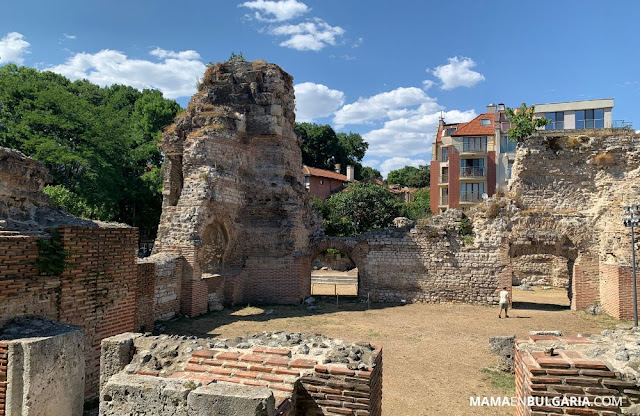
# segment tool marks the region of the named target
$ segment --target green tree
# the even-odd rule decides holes
[[[427,217],[431,213],[430,208],[430,192],[428,188],[424,188],[415,192],[413,201],[411,202],[402,204],[401,209],[402,215],[411,219],[414,220]]]
[[[390,171],[387,176],[387,183],[392,184],[400,184],[401,186],[405,186],[417,188],[421,188],[429,186],[430,182],[430,166],[422,165],[416,168],[412,166],[406,166],[400,169]]]
[[[244,62],[246,61],[244,57],[242,52],[239,52],[237,55],[233,50],[228,61],[231,62]]]
[[[85,80],[71,82],[61,75],[13,65],[0,66],[0,145],[18,149],[42,162],[52,174],[53,182],[46,190],[54,204],[65,205],[72,214],[96,219],[118,221],[141,227],[145,231],[153,233],[160,215],[161,197],[159,175],[162,159],[158,144],[162,129],[171,122],[180,108],[177,103],[163,98],[161,92],[150,90],[139,91],[131,87],[119,85],[102,88]]]
[[[382,179],[382,174],[377,170],[371,167],[366,166],[361,169],[360,174],[361,179]]]
[[[530,137],[535,132],[537,128],[542,127],[550,123],[550,120],[543,117],[541,118],[534,118],[535,106],[527,107],[526,103],[522,103],[520,107],[516,109],[507,108],[506,113],[512,126],[508,132],[509,139],[520,142]]]
[[[359,180],[363,178],[361,162],[368,148],[368,143],[364,141],[360,135],[356,133],[336,133],[330,125],[320,125],[313,123],[296,123],[295,128],[295,132],[300,136],[302,143],[301,143],[303,163],[306,165],[322,169],[333,170],[335,164],[340,164],[344,173],[346,166],[350,165],[354,166],[355,178]]]
[[[318,199],[314,200],[314,206],[322,213],[325,231],[328,235],[339,236],[350,236],[360,234],[370,230],[389,226],[394,218],[398,216],[399,210],[399,205],[394,195],[390,193],[385,186],[379,186],[369,183],[354,183],[348,187],[346,191],[335,194],[325,201]]]

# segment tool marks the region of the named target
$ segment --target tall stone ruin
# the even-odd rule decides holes
[[[154,252],[181,255],[185,261],[181,289],[181,312],[192,316],[202,313],[222,302],[233,303],[254,301],[277,302],[295,302],[310,292],[310,260],[307,253],[311,233],[317,222],[309,207],[309,200],[302,183],[300,145],[293,128],[295,119],[292,77],[275,64],[256,62],[229,62],[213,65],[205,73],[197,93],[192,98],[186,109],[165,132],[162,143],[165,158],[163,210]]]

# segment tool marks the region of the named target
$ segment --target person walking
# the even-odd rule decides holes
[[[499,308],[500,308],[498,317],[501,318],[501,314],[504,309],[505,314],[505,318],[509,317],[508,313],[509,299],[509,292],[507,291],[507,287],[503,287],[499,294]]]

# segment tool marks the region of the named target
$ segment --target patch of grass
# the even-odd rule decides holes
[[[513,395],[515,392],[515,378],[513,374],[508,373],[501,371],[487,368],[483,368],[479,371],[483,374],[483,379],[500,392],[506,395]]]
[[[612,166],[615,164],[615,158],[609,154],[605,153],[599,153],[599,154],[595,156],[594,161],[597,166],[602,169]]]

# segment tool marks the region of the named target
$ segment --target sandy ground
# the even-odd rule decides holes
[[[513,288],[514,306],[509,319],[497,319],[497,307],[456,304],[417,304],[398,306],[374,303],[368,311],[365,303],[341,301],[339,307],[331,297],[320,301],[318,310],[311,312],[300,306],[269,306],[234,308],[192,319],[182,319],[169,324],[165,332],[187,335],[232,337],[267,330],[320,333],[353,341],[365,340],[383,345],[383,415],[513,415],[514,408],[487,408],[469,407],[469,397],[477,395],[513,395],[509,390],[493,385],[482,369],[494,367],[497,359],[488,352],[488,338],[497,335],[511,335],[526,336],[529,330],[559,330],[568,335],[595,333],[608,328],[614,328],[618,321],[603,315],[592,316],[584,312],[573,312],[569,310],[565,291],[556,289],[526,292]]]

